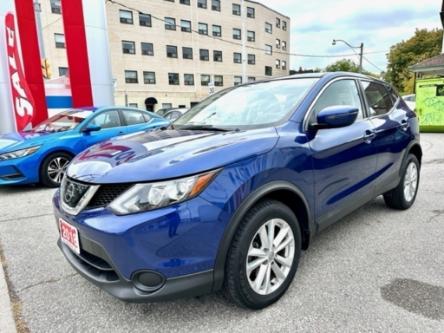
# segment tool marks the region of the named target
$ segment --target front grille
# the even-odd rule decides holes
[[[100,187],[87,206],[86,209],[90,209],[102,207],[106,207],[119,196],[129,189],[133,185],[129,184],[114,184],[110,185],[101,185]]]
[[[78,205],[80,201],[85,195],[91,186],[84,184],[76,182],[70,179],[66,178],[64,182],[62,183],[61,194],[62,199],[65,204],[72,208],[74,208]]]

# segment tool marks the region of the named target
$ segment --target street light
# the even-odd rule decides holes
[[[363,59],[364,43],[361,43],[360,46],[352,46],[351,44],[344,40],[340,39],[333,39],[332,45],[334,46],[337,45],[338,42],[341,42],[345,44],[354,51],[356,49],[360,49],[360,53],[359,54],[360,58],[359,67],[359,72],[362,73],[363,71]]]

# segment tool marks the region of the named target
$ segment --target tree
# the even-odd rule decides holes
[[[440,54],[442,49],[443,29],[437,29],[430,30],[425,29],[417,29],[414,36],[407,40],[392,46],[388,55],[388,63],[387,72],[385,76],[386,80],[391,83],[402,93],[412,93],[414,89],[414,75],[409,69],[409,67],[424,60]]]
[[[327,66],[325,70],[328,72],[336,72],[340,71],[349,72],[355,72],[355,73],[359,72],[359,67],[356,63],[349,59],[341,59],[343,60],[339,60],[334,63]]]

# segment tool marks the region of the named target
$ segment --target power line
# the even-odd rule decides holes
[[[297,53],[278,51],[272,50],[273,53],[291,56],[297,57],[318,58],[337,58],[354,56],[354,54],[339,54],[335,55],[329,54],[307,54]],[[148,15],[152,18],[161,22],[167,23],[165,19],[156,16],[142,11],[134,7],[132,7],[115,0],[107,0],[107,2],[121,7],[131,11],[134,11],[140,14],[144,15]],[[206,34],[202,34],[197,30],[191,29],[191,32],[200,35],[200,36],[209,38],[231,44],[239,47],[243,47],[241,43],[236,42],[219,37]],[[265,52],[269,52],[269,50],[248,45],[246,47],[253,50],[261,51]],[[177,28],[181,28],[182,27],[178,24],[173,25]],[[385,51],[378,51],[374,53],[385,53]]]

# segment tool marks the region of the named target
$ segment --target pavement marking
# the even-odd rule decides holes
[[[13,314],[9,294],[8,288],[6,280],[2,258],[0,256],[0,327],[2,333],[17,333],[15,322],[13,318]]]

